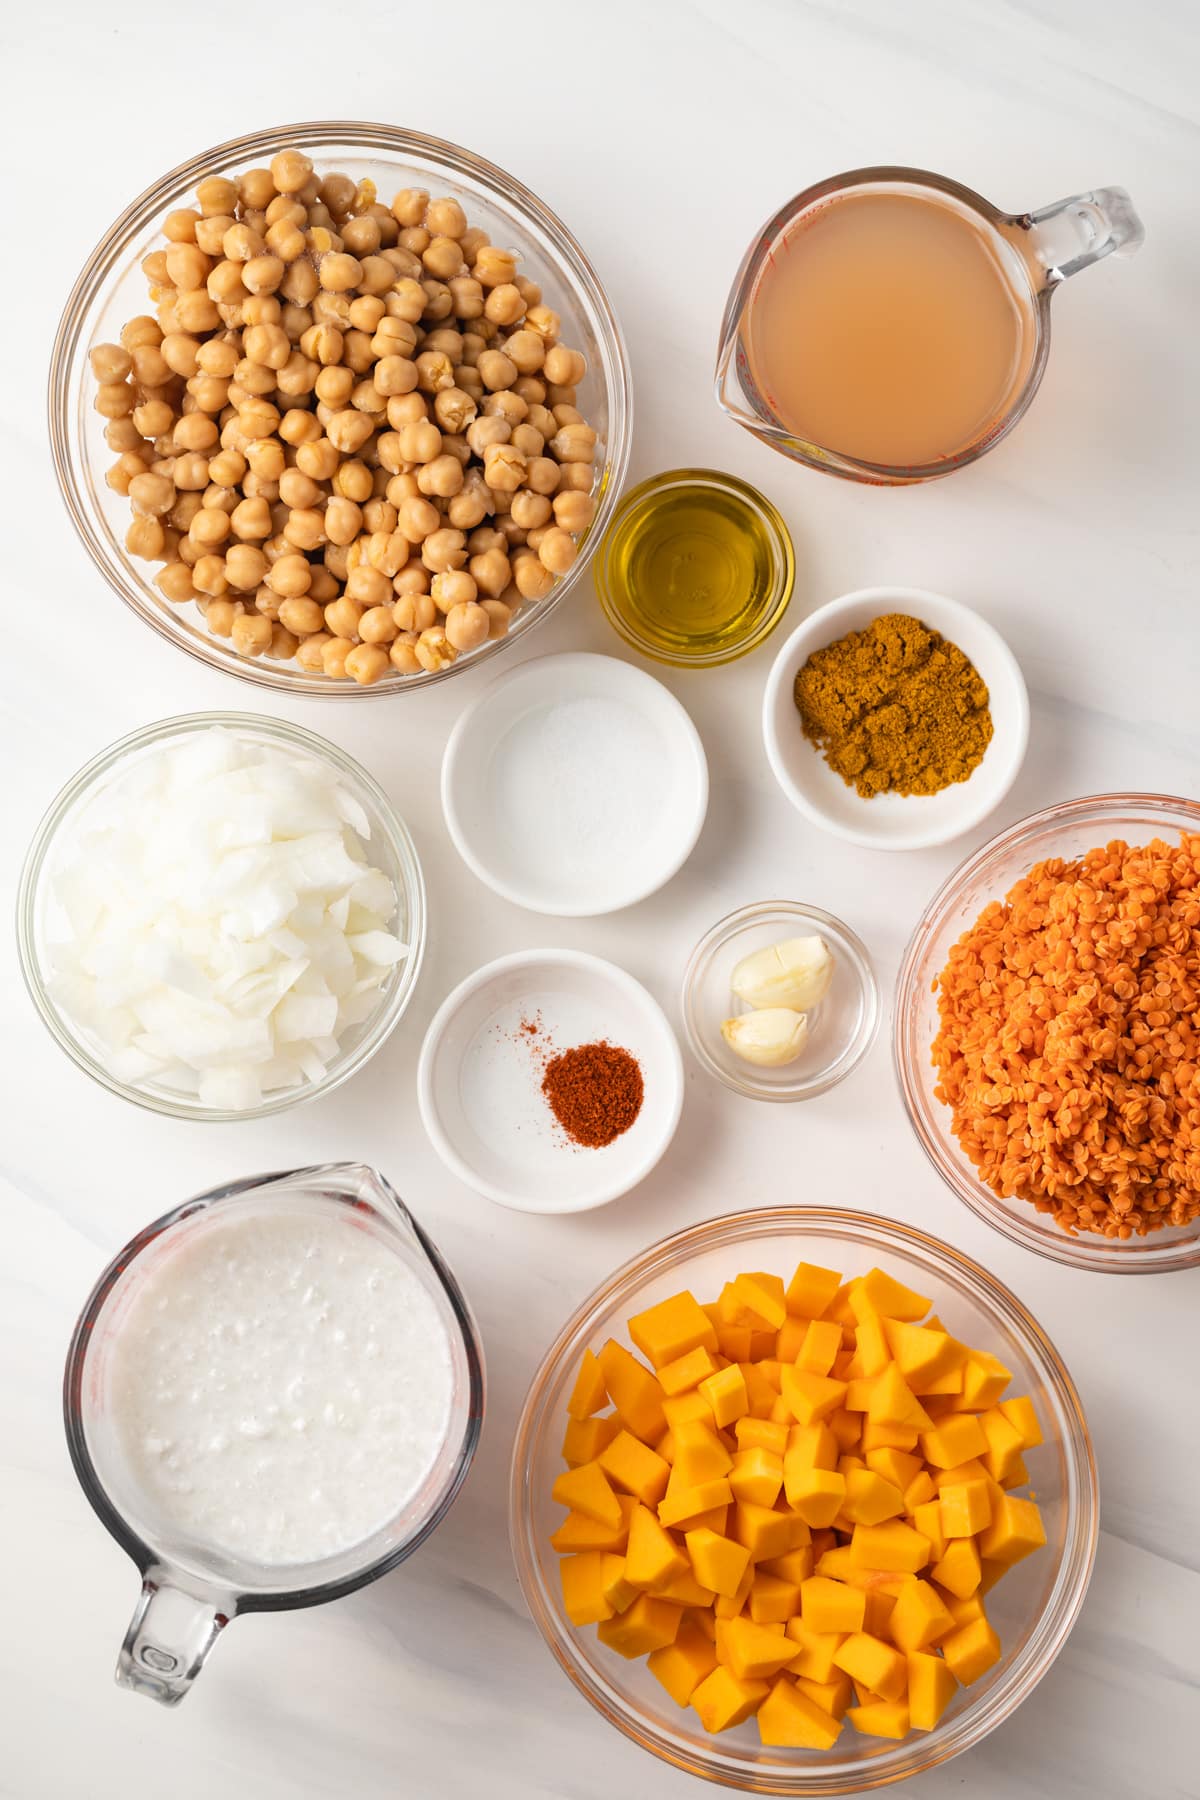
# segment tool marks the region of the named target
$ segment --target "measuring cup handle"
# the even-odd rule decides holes
[[[1144,241],[1145,231],[1127,192],[1121,187],[1109,187],[1078,194],[1023,216],[1016,222],[1031,233],[1031,247],[1050,284],[1063,281],[1111,254],[1131,256]]]
[[[141,1596],[120,1651],[116,1673],[117,1683],[169,1706],[177,1705],[186,1695],[233,1610],[222,1611],[219,1606],[173,1584],[163,1571],[150,1569],[144,1577]]]

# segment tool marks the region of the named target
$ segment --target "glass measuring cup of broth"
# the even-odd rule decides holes
[[[141,1571],[141,1594],[118,1658],[117,1683],[172,1707],[185,1697],[224,1627],[239,1613],[307,1607],[343,1596],[403,1562],[440,1522],[461,1487],[478,1441],[484,1405],[483,1355],[465,1299],[437,1251],[382,1176],[365,1166],[337,1164],[254,1178],[199,1195],[144,1229],[109,1265],[90,1296],[71,1339],[64,1382],[65,1426],[74,1469],[96,1514]]]
[[[1063,281],[1110,254],[1131,255],[1143,241],[1144,230],[1123,188],[1096,189],[1033,212],[1005,214],[970,189],[932,173],[902,167],[874,167],[836,176],[805,190],[775,213],[749,248],[726,305],[716,371],[717,400],[728,414],[782,453],[815,468],[871,484],[905,484],[938,477],[973,461],[1005,437],[1025,413],[1040,383],[1050,347],[1050,298]]]

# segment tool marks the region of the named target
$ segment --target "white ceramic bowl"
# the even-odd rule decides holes
[[[661,683],[630,663],[586,652],[536,658],[504,673],[460,715],[447,744],[442,771],[442,802],[449,833],[461,856],[476,875],[502,897],[536,912],[564,916],[598,915],[626,907],[656,891],[680,869],[697,841],[708,805],[708,771],[703,745],[687,711]]]
[[[980,823],[1004,799],[1021,767],[1028,743],[1029,707],[1026,688],[1017,660],[994,628],[970,609],[946,597],[919,589],[880,587],[855,591],[832,601],[809,616],[785,641],[768,676],[763,703],[764,744],[770,765],[785,794],[802,814],[836,835],[867,847],[894,851],[924,848],[950,841]],[[839,777],[803,733],[793,696],[795,677],[812,654],[888,612],[909,613],[959,647],[972,662],[988,688],[994,733],[982,760],[967,781],[954,784],[931,796],[878,795],[865,799]]]
[[[449,995],[430,1024],[418,1063],[418,1098],[425,1129],[444,1164],[465,1183],[500,1204],[526,1212],[569,1213],[597,1208],[626,1192],[650,1174],[673,1138],[683,1104],[683,1067],[680,1049],[663,1011],[640,983],[615,965],[588,954],[562,949],[512,953],[477,970]],[[631,1128],[607,1145],[595,1149],[574,1144],[559,1127],[540,1089],[546,1056],[599,1039],[628,1050],[640,1064],[645,1089],[641,1109]],[[540,1027],[535,1035],[521,1029],[526,1022]]]

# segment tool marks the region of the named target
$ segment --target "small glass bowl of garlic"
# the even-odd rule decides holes
[[[876,1036],[880,1012],[878,989],[865,945],[845,923],[816,905],[780,900],[747,904],[718,921],[694,948],[683,979],[682,1012],[691,1049],[702,1066],[732,1090],[753,1099],[784,1102],[811,1099],[843,1081],[865,1056]]]

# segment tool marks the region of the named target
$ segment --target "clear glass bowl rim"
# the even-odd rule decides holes
[[[622,495],[598,547],[593,575],[596,592],[606,618],[622,639],[641,654],[666,665],[683,668],[716,667],[739,659],[761,645],[773,632],[790,604],[795,578],[795,550],[788,527],[774,503],[748,482],[728,472],[705,467],[681,467],[652,475]],[[673,654],[647,639],[630,621],[620,601],[611,570],[614,548],[634,507],[647,496],[683,487],[724,491],[757,511],[767,526],[774,555],[774,579],[769,611],[750,634],[721,652],[698,655]]]
[[[753,1099],[774,1102],[796,1102],[814,1098],[835,1088],[859,1066],[877,1039],[881,1015],[880,995],[870,956],[859,935],[841,919],[818,906],[796,901],[779,899],[746,904],[721,917],[700,939],[689,957],[682,983],[681,1010],[689,1048],[704,1070],[732,1091]],[[855,957],[855,972],[863,997],[865,1023],[841,1064],[796,1086],[769,1087],[755,1083],[748,1064],[746,1077],[737,1080],[710,1052],[695,1018],[695,993],[703,965],[721,940],[731,936],[736,929],[777,913],[786,913],[830,927],[847,940]]]
[[[622,1265],[574,1311],[543,1356],[524,1402],[515,1437],[510,1482],[510,1539],[520,1587],[528,1609],[552,1654],[575,1686],[606,1720],[651,1754],[693,1775],[743,1791],[786,1796],[832,1796],[875,1789],[929,1770],[976,1744],[1012,1714],[1051,1667],[1075,1624],[1091,1578],[1099,1534],[1099,1492],[1094,1450],[1077,1389],[1054,1344],[1020,1300],[994,1276],[967,1256],[916,1228],[872,1214],[832,1208],[780,1207],[722,1215],[669,1235]],[[882,1771],[865,1764],[861,1776],[824,1776],[819,1763],[789,1772],[746,1766],[745,1772],[717,1759],[718,1737],[711,1759],[670,1741],[628,1709],[611,1704],[574,1654],[574,1640],[541,1582],[532,1543],[532,1451],[554,1378],[591,1334],[592,1319],[616,1303],[626,1304],[653,1278],[681,1265],[691,1254],[763,1236],[793,1236],[839,1232],[885,1254],[888,1247],[923,1256],[967,1286],[973,1303],[994,1312],[1037,1353],[1070,1428],[1064,1438],[1067,1519],[1062,1557],[1051,1601],[1004,1680],[980,1703],[967,1707],[941,1736],[941,1729],[912,1740],[909,1754]]]
[[[86,1074],[114,1094],[148,1110],[180,1120],[229,1123],[272,1116],[334,1091],[365,1065],[388,1038],[408,1006],[418,978],[426,944],[428,911],[422,870],[411,835],[378,783],[359,763],[327,739],[298,725],[261,715],[228,711],[208,711],[174,716],[138,728],[99,751],[66,782],[42,816],[25,857],[18,888],[16,915],[19,960],[24,983],[38,1014],[59,1045]],[[42,876],[58,831],[70,810],[87,796],[93,785],[132,753],[176,735],[213,725],[261,733],[323,762],[331,763],[353,788],[364,794],[375,812],[402,873],[409,953],[392,994],[352,1048],[332,1064],[322,1081],[266,1097],[259,1106],[240,1111],[175,1104],[163,1096],[146,1093],[115,1078],[66,1027],[48,995],[36,950],[36,912]]]
[[[428,687],[491,659],[550,615],[586,568],[615,510],[628,466],[632,435],[632,389],[629,360],[619,322],[595,269],[572,233],[529,188],[498,166],[449,140],[368,120],[305,121],[256,131],[220,143],[175,166],[130,202],[94,247],[70,290],[54,339],[47,385],[47,419],[51,456],[62,499],[82,545],[107,584],[132,611],[166,641],[205,665],[257,686],[304,697],[332,700],[387,696]],[[100,295],[122,251],[174,199],[215,167],[246,158],[254,164],[298,143],[308,151],[339,144],[386,156],[415,156],[440,164],[451,178],[459,174],[493,190],[506,205],[528,216],[551,241],[572,283],[587,298],[605,354],[604,380],[610,412],[606,458],[597,492],[597,515],[579,541],[577,560],[546,597],[519,616],[515,629],[441,670],[380,681],[370,686],[287,673],[285,665],[222,656],[203,639],[175,633],[168,616],[149,606],[91,526],[77,468],[86,452],[76,441],[69,406],[72,370],[86,351],[81,338],[86,315]]]
[[[1194,830],[1200,833],[1200,802],[1185,797],[1141,792],[1112,792],[1055,803],[1017,821],[972,853],[946,878],[922,912],[904,952],[896,982],[893,1029],[893,1059],[895,1074],[910,1124],[929,1161],[954,1193],[979,1217],[1021,1247],[1074,1268],[1113,1274],[1153,1274],[1200,1265],[1200,1220],[1193,1227],[1192,1238],[1155,1245],[1155,1234],[1123,1242],[1091,1234],[1072,1237],[1052,1224],[1030,1204],[1027,1218],[1010,1216],[976,1177],[944,1156],[928,1121],[934,1104],[921,1082],[928,1065],[928,1045],[923,1046],[924,1062],[908,1028],[917,992],[917,972],[946,915],[963,886],[1022,845],[1030,845],[1029,864],[1055,853],[1047,846],[1034,849],[1039,838],[1051,830],[1095,820],[1099,829],[1123,819],[1127,826],[1144,814],[1143,823],[1168,837],[1179,830],[1178,815],[1190,818]]]

